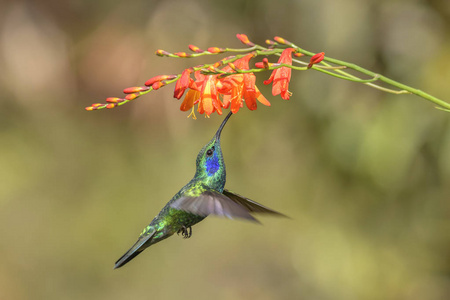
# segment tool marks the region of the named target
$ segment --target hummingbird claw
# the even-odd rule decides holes
[[[192,228],[191,226],[187,227],[183,225],[178,231],[177,234],[178,235],[181,233],[183,237],[184,238],[186,239],[191,237],[192,235]]]
[[[192,235],[192,228],[190,225],[189,229],[189,233],[186,237],[185,235],[185,238],[190,238]]]

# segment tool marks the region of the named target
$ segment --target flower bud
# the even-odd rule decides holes
[[[277,43],[281,44],[285,44],[285,40],[283,38],[276,36],[275,35],[274,39]]]
[[[135,93],[143,91],[145,91],[149,90],[149,87],[145,86],[140,86],[138,87],[130,87],[123,90],[123,93],[128,94]]]
[[[155,53],[156,55],[161,56],[168,56],[172,54],[164,50],[158,49]]]
[[[157,81],[159,82],[156,82],[152,84],[152,88],[153,90],[157,90],[161,87],[165,85],[162,81]]]
[[[160,81],[166,80],[170,80],[175,78],[178,76],[176,75],[160,75],[153,77],[146,81],[145,84],[146,86],[150,86],[154,84],[153,83]]]
[[[211,47],[207,49],[208,52],[216,54],[218,53],[222,53],[225,52],[225,49],[216,47]]]
[[[133,100],[139,96],[139,94],[133,93],[134,94],[129,94],[125,96],[125,99],[131,101],[129,100]]]
[[[124,100],[124,99],[116,97],[110,97],[106,99],[106,102],[111,103],[116,103],[123,102]]]
[[[205,52],[198,47],[194,45],[189,45],[189,49],[194,52],[198,53],[202,53]]]
[[[249,40],[247,36],[248,35],[242,34],[236,34],[236,36],[242,43],[251,47],[255,45],[255,44],[250,41]]]
[[[322,52],[321,52],[316,54],[311,57],[310,62],[308,66],[308,68],[310,68],[315,64],[319,63],[320,62],[324,59],[324,54],[326,53]]]
[[[175,55],[182,58],[191,57],[191,55],[186,53],[187,52],[178,52],[173,54]]]

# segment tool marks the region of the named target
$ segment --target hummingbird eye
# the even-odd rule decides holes
[[[206,156],[211,156],[213,154],[214,148],[213,146],[212,148],[208,149],[206,153],[208,155]]]

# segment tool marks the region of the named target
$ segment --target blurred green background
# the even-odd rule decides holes
[[[155,57],[154,50],[185,51],[188,45],[241,47],[234,34],[245,33],[258,44],[278,34],[306,49],[357,64],[450,101],[450,2],[446,0],[402,0],[208,1],[204,0],[144,1],[2,1],[0,7],[0,253],[0,299],[409,299],[450,299],[450,115],[435,109],[431,103],[412,95],[392,95],[315,72],[294,72],[290,88],[294,95],[286,102],[261,84],[270,74],[258,74],[259,87],[273,105],[251,112],[245,108],[232,118],[221,136],[228,174],[227,188],[289,215],[291,219],[261,217],[262,226],[210,217],[193,228],[193,238],[186,240],[176,236],[152,247],[122,269],[112,271],[114,262],[134,243],[138,235],[165,204],[193,176],[196,154],[212,136],[223,117],[189,119],[179,109],[180,102],[172,98],[173,87],[167,87],[119,108],[87,113],[84,107],[110,96],[120,96],[123,88],[140,85],[154,75],[179,73],[188,66],[215,61],[216,57],[190,60]]]

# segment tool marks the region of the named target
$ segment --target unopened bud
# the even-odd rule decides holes
[[[150,86],[154,84],[153,83],[160,81],[166,80],[170,80],[175,78],[178,76],[176,75],[160,75],[153,77],[146,81],[145,84],[146,86]]]
[[[256,45],[250,41],[249,40],[247,36],[248,35],[242,34],[236,34],[236,37],[244,44],[252,47],[252,46]]]
[[[222,53],[226,50],[225,49],[216,47],[211,47],[207,49],[208,52],[213,53]]]
[[[123,102],[124,100],[124,99],[116,97],[110,97],[106,99],[106,102],[111,103],[116,103]]]
[[[138,87],[130,87],[123,90],[123,93],[128,94],[135,93],[139,92],[146,91],[150,88],[146,86],[140,86]]]
[[[156,55],[161,56],[168,56],[172,54],[164,50],[158,49],[155,53]]]
[[[322,52],[321,52],[316,54],[311,57],[310,62],[308,66],[308,68],[310,68],[315,64],[319,63],[320,62],[324,59],[324,54],[326,53]]]
[[[189,49],[194,52],[199,53],[205,52],[202,50],[198,47],[194,45],[189,45]]]
[[[129,94],[125,96],[125,99],[128,100],[133,100],[139,96],[139,94],[133,93],[134,94]]]
[[[161,87],[165,85],[163,82],[159,81],[157,82],[156,82],[152,84],[152,88],[153,90],[157,90]]]
[[[173,54],[175,55],[182,58],[191,57],[191,55],[186,53],[187,52],[178,52]]]
[[[269,63],[267,58],[262,58],[264,59],[260,62],[255,63],[255,67],[259,68],[263,68],[268,69],[270,67],[270,63]]]

